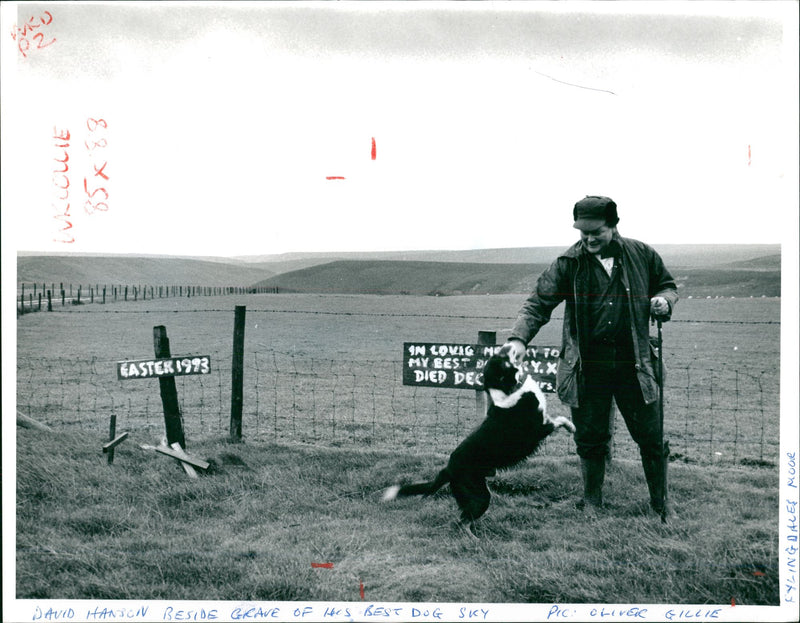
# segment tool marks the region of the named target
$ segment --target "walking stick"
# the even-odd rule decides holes
[[[664,377],[662,320],[657,318],[658,365],[659,405],[659,428],[661,444],[661,458],[663,462],[663,472],[664,476],[663,487],[663,495],[661,517],[662,523],[666,523],[668,482],[667,476],[669,448],[668,443],[664,438]]]

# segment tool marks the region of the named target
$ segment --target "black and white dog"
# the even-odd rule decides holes
[[[511,359],[508,347],[504,347],[487,361],[483,376],[484,389],[490,396],[486,419],[451,453],[447,466],[439,472],[434,481],[392,486],[384,491],[383,500],[390,501],[400,497],[418,495],[429,496],[448,483],[461,512],[460,524],[470,536],[474,536],[471,530],[474,521],[483,515],[489,506],[491,496],[485,480],[497,470],[510,467],[524,460],[535,452],[543,440],[557,428],[564,427],[574,432],[574,425],[566,417],[548,418],[545,398],[536,381],[529,377],[518,387],[520,378],[525,373]]]

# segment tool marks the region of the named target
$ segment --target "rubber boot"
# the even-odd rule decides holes
[[[602,489],[605,475],[606,459],[602,455],[601,457],[581,458],[581,468],[584,486],[583,505],[584,508],[602,508]]]
[[[666,459],[658,456],[642,456],[642,464],[650,495],[650,505],[652,509],[664,519],[667,514],[666,487]]]

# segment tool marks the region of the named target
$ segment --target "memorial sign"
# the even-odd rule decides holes
[[[483,390],[483,369],[491,356],[500,350],[501,345],[451,344],[425,343],[404,343],[403,366],[403,385],[478,390]],[[557,366],[560,352],[559,348],[529,346],[523,364],[523,370],[540,383],[542,391],[555,392]]]

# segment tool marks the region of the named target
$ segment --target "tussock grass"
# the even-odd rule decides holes
[[[109,466],[100,450],[104,440],[92,435],[17,430],[17,598],[358,601],[362,582],[367,600],[461,602],[727,603],[769,605],[778,604],[778,478],[776,468],[700,467],[675,463],[669,471],[674,512],[666,526],[648,512],[646,487],[639,463],[618,460],[608,472],[605,494],[609,508],[590,516],[575,507],[581,487],[577,459],[538,457],[491,480],[493,504],[477,526],[477,543],[455,529],[456,505],[446,490],[430,498],[380,503],[380,493],[389,483],[432,476],[446,458],[442,455],[248,443],[232,445],[220,439],[189,440],[189,453],[212,462],[210,473],[190,481],[173,460],[138,447],[153,440],[134,436],[117,448],[115,462]],[[333,569],[312,568],[312,562],[333,563]]]

